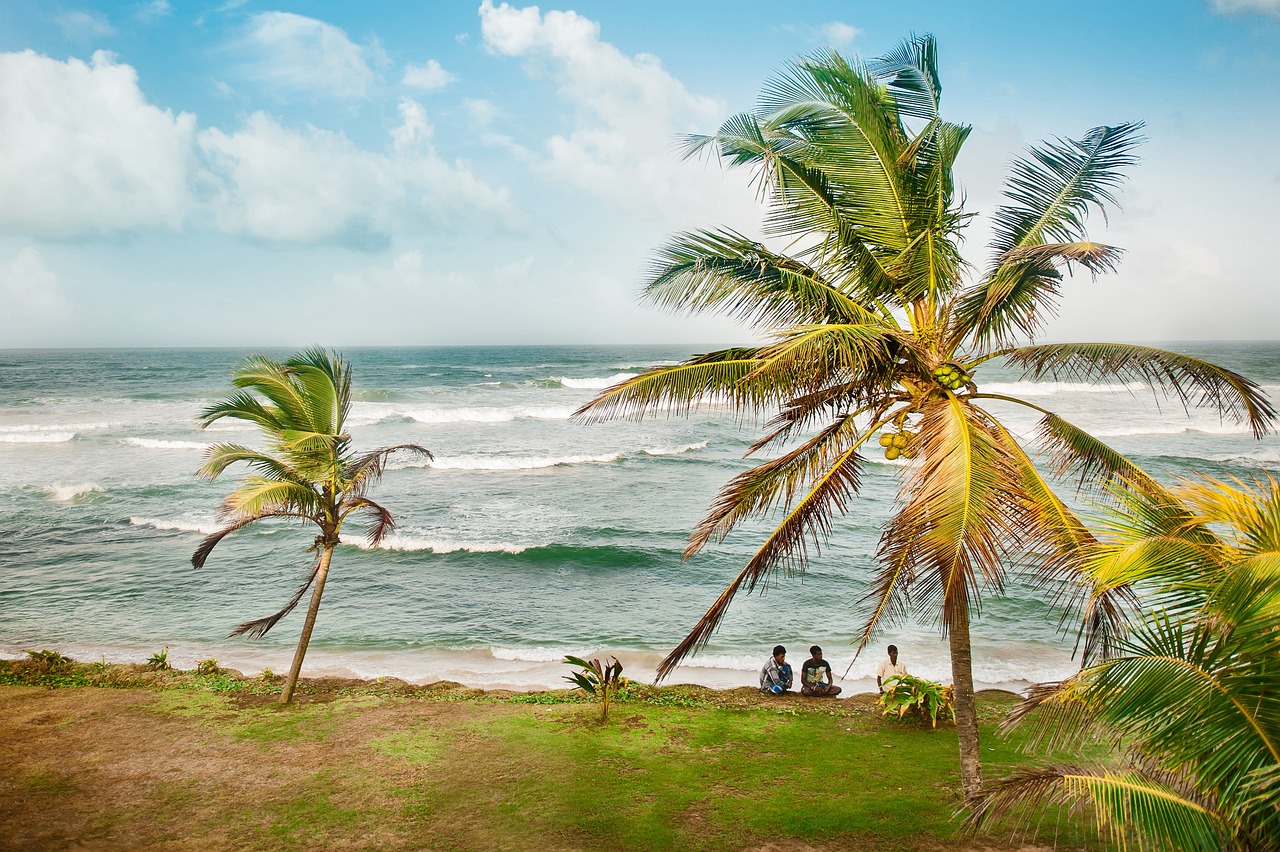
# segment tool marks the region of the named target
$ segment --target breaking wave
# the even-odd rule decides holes
[[[69,502],[80,496],[92,493],[103,492],[104,488],[96,483],[85,483],[64,485],[60,483],[55,483],[45,488],[50,493],[50,499],[56,502]]]
[[[196,449],[203,450],[208,448],[209,444],[193,441],[140,438],[134,437],[124,438],[125,443],[135,446],[148,449]]]

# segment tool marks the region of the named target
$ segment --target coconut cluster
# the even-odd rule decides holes
[[[932,369],[932,376],[944,387],[950,390],[957,390],[965,386],[971,381],[971,377],[962,369],[954,364],[946,363]]]
[[[894,460],[900,457],[909,458],[914,458],[915,453],[911,446],[916,434],[904,430],[894,433],[885,433],[880,436],[879,443],[884,448],[885,458],[889,460]]]

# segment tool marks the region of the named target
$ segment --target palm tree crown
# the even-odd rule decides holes
[[[1183,483],[1172,492],[1115,488],[1109,519],[1081,561],[1095,597],[1119,588],[1136,589],[1151,608],[1129,612],[1129,629],[1118,639],[1116,653],[1061,683],[1041,685],[1012,715],[1009,724],[1030,726],[1034,743],[1077,746],[1091,736],[1124,745],[1124,762],[1110,766],[1058,764],[1018,772],[986,789],[973,819],[980,824],[1013,811],[1029,815],[1044,807],[1080,813],[1079,804],[1091,804],[1098,832],[1121,844],[1134,837],[1142,847],[1189,849],[1280,849],[1280,578],[1280,485],[1270,475],[1249,482],[1205,480]]]
[[[1002,206],[994,213],[991,257],[981,274],[971,275],[958,246],[968,218],[953,178],[953,165],[971,128],[941,119],[936,43],[928,36],[909,39],[884,57],[863,65],[829,51],[798,61],[765,87],[758,111],[730,118],[715,135],[688,139],[689,155],[712,150],[727,164],[751,168],[766,206],[765,236],[789,245],[784,252],[726,228],[680,233],[658,252],[645,289],[645,297],[670,310],[725,312],[745,320],[766,337],[764,345],[726,349],[642,373],[605,391],[577,413],[592,420],[689,410],[708,401],[771,418],[749,454],[777,448],[780,454],[730,480],[691,536],[686,557],[727,535],[742,519],[783,507],[782,520],[689,635],[662,662],[660,678],[709,639],[737,591],[803,568],[809,545],[817,546],[857,491],[866,441],[885,433],[888,455],[914,458],[903,479],[899,509],[881,537],[881,564],[861,634],[864,647],[875,629],[905,614],[909,604],[938,615],[950,641],[966,795],[980,785],[969,651],[969,621],[985,588],[1000,590],[1013,556],[1034,551],[1043,577],[1061,579],[1088,532],[1050,486],[1026,449],[989,409],[988,401],[1026,405],[1042,413],[1040,436],[1058,466],[1098,480],[1133,470],[1129,462],[1068,422],[1023,400],[980,392],[974,373],[997,356],[1033,377],[1147,382],[1186,405],[1209,405],[1263,434],[1275,415],[1255,384],[1236,374],[1191,357],[1148,347],[1107,344],[1029,344],[1052,311],[1065,273],[1078,266],[1096,275],[1112,270],[1121,251],[1086,239],[1086,213],[1113,205],[1122,169],[1133,164],[1141,123],[1093,128],[1081,138],[1044,142],[1013,163]],[[1098,600],[1087,633],[1087,653],[1106,645],[1114,602]]]
[[[234,463],[244,462],[252,471],[223,502],[222,515],[227,524],[204,540],[191,558],[194,568],[202,567],[217,544],[234,531],[266,518],[289,518],[316,525],[319,531],[311,550],[318,558],[306,581],[287,605],[273,615],[240,624],[231,634],[261,637],[296,606],[314,582],[312,603],[282,699],[287,704],[292,694],[315,619],[334,548],[339,544],[342,525],[352,513],[363,512],[371,518],[366,535],[371,545],[377,545],[396,525],[389,510],[365,496],[370,487],[379,481],[391,453],[404,450],[431,458],[428,450],[409,443],[356,454],[345,428],[351,401],[351,369],[337,354],[318,349],[309,349],[282,362],[260,355],[251,356],[235,367],[233,382],[239,390],[202,411],[200,421],[203,428],[224,417],[257,424],[270,452],[232,443],[213,444],[198,474],[213,480]]]

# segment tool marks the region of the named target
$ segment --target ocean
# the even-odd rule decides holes
[[[604,346],[348,348],[356,381],[350,431],[358,448],[418,442],[436,454],[434,462],[401,458],[370,495],[394,512],[400,527],[377,551],[365,546],[360,528],[349,525],[336,555],[303,676],[397,677],[418,683],[446,679],[484,688],[563,688],[564,655],[616,655],[634,679],[651,680],[658,661],[681,639],[759,544],[766,523],[752,523],[687,562],[680,558],[685,540],[725,481],[754,462],[741,458],[760,428],[714,406],[682,416],[586,425],[569,414],[603,388],[650,365],[673,363],[711,347]],[[210,442],[257,442],[255,430],[227,420],[201,431],[194,420],[201,407],[230,390],[230,369],[248,350],[0,350],[0,657],[48,647],[79,660],[142,661],[166,645],[175,664],[186,669],[205,657],[249,673],[288,670],[305,604],[261,640],[225,637],[238,623],[279,610],[306,575],[313,530],[265,522],[228,537],[200,571],[189,560],[204,535],[218,528],[217,509],[240,469],[210,483],[194,475]],[[874,667],[891,641],[912,673],[949,682],[947,645],[929,617],[893,626],[854,660],[860,601],[873,575],[881,526],[890,514],[903,465],[872,453],[857,497],[805,572],[739,598],[709,646],[678,668],[668,682],[726,687],[751,685],[774,644],[783,643],[796,661],[820,643],[847,693],[874,689]],[[983,390],[1021,395],[1092,431],[1166,482],[1199,472],[1218,476],[1280,471],[1280,438],[1253,439],[1246,428],[1153,394],[1143,385],[1030,382],[990,364],[976,375]],[[975,681],[1014,690],[1072,672],[1074,637],[1034,589],[1015,581],[999,597],[988,595],[973,628]],[[1166,345],[1237,370],[1262,385],[1274,401],[1280,388],[1280,343]],[[1031,434],[1036,414],[1003,408],[1016,433]]]

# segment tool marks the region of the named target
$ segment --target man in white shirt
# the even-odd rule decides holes
[[[883,682],[897,676],[908,674],[905,665],[898,663],[898,648],[894,645],[888,645],[888,657],[880,663],[876,671],[877,686],[880,693],[884,693]]]

